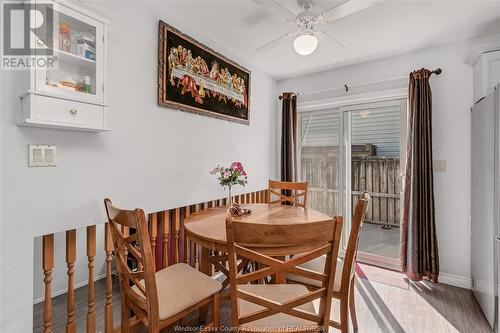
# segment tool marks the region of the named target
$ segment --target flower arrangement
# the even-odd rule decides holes
[[[242,165],[241,162],[235,161],[228,167],[222,167],[218,165],[209,174],[216,175],[220,184],[223,188],[227,187],[229,192],[228,195],[229,200],[227,205],[230,205],[231,198],[231,190],[232,186],[238,185],[245,186],[247,183],[247,174]]]

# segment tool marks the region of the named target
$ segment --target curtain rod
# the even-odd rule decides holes
[[[399,80],[406,79],[408,78],[408,74],[407,76],[403,76],[389,79],[374,81],[362,83],[348,85],[347,83],[343,86],[314,91],[302,92],[293,93],[297,96],[309,95],[316,94],[333,91],[340,90],[345,90],[347,93],[351,87],[357,87],[387,82]],[[442,68],[438,68],[430,72],[436,75],[440,75],[442,72]],[[283,97],[284,96],[280,93],[279,97],[280,101]]]

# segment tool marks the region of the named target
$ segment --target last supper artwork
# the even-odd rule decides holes
[[[160,21],[159,28],[159,73],[158,105],[206,115],[247,124],[249,123],[250,72],[241,66],[178,31],[164,22]]]

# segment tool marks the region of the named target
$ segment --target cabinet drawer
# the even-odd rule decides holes
[[[31,95],[30,115],[27,120],[28,122],[41,124],[45,123],[49,125],[80,128],[95,129],[102,129],[106,127],[105,121],[104,106],[96,105],[61,99],[38,95]]]

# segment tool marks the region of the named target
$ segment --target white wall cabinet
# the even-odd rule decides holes
[[[475,104],[482,98],[493,92],[494,88],[500,81],[500,49],[495,51],[492,51],[483,53],[478,57],[474,63],[473,71],[474,81],[474,91],[473,95]]]
[[[53,29],[53,53],[57,66],[52,69],[39,68],[30,70],[29,75],[27,92],[22,96],[23,106],[21,125],[28,126],[58,128],[91,131],[101,131],[110,130],[107,123],[106,74],[106,28],[109,23],[107,19],[98,14],[71,2],[61,2],[53,1],[54,20]],[[45,42],[37,40],[42,47]]]

